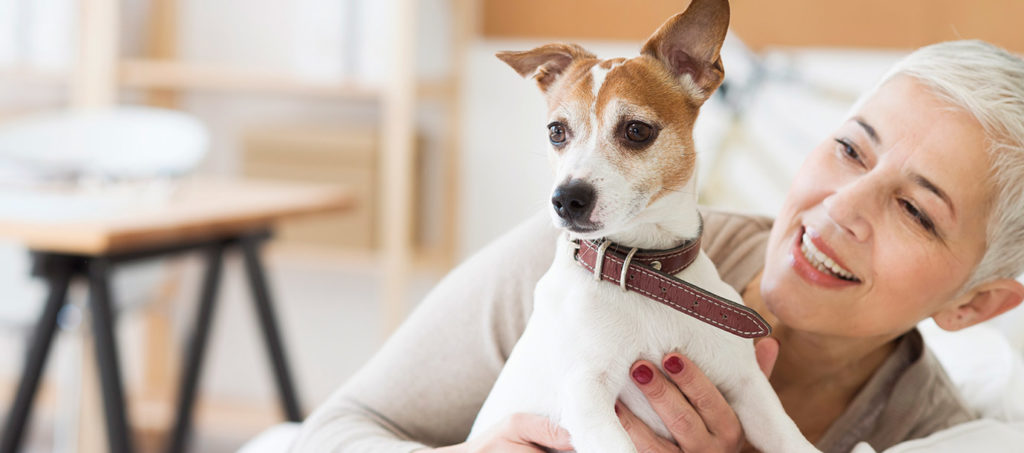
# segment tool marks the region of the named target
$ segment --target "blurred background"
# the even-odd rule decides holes
[[[546,158],[545,107],[540,93],[492,55],[499,50],[524,50],[553,40],[576,41],[601,57],[634,56],[645,38],[668,17],[684,9],[688,1],[540,0],[0,0],[0,401],[5,413],[19,378],[25,345],[46,294],[43,282],[31,277],[27,246],[16,237],[2,238],[5,220],[53,222],[102,209],[122,213],[171,201],[180,187],[198,179],[270,180],[337,185],[352,191],[352,207],[281,222],[265,254],[268,277],[295,383],[306,415],[367,360],[416,303],[450,268],[519,222],[546,207],[550,182]],[[981,38],[1018,52],[1024,50],[1018,19],[1024,16],[1024,2],[1013,0],[909,0],[903,1],[733,0],[731,33],[723,52],[727,82],[704,108],[697,126],[702,201],[708,205],[774,214],[802,157],[844,118],[847,108],[894,61],[915,47],[948,39]],[[168,434],[178,373],[203,270],[198,257],[187,256],[135,267],[117,282],[117,333],[131,427],[140,448],[154,452]],[[201,382],[190,451],[231,451],[281,419],[270,370],[237,256],[228,255]],[[84,285],[74,284],[68,298],[79,310],[63,317],[26,436],[26,451],[106,451],[95,364],[87,353],[90,335]],[[1020,314],[999,321],[1015,345],[1024,347]],[[43,146],[23,137],[32,127],[68,140]],[[31,194],[61,186],[64,198],[42,204]],[[102,138],[88,150],[68,137]],[[79,115],[108,115],[100,122],[74,122]]]

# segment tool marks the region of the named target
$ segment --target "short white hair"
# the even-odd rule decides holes
[[[961,289],[961,294],[983,283],[999,278],[1014,278],[1024,272],[1024,60],[994,45],[978,40],[963,40],[939,43],[921,48],[901,60],[892,67],[878,86],[899,75],[910,76],[927,86],[939,97],[954,107],[970,113],[981,125],[986,135],[990,164],[990,177],[993,199],[989,201],[986,229],[986,250],[981,260]]]

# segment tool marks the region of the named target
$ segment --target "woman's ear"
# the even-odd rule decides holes
[[[960,303],[940,311],[933,315],[936,324],[948,331],[956,331],[983,322],[1007,311],[1019,305],[1024,298],[1024,285],[1014,279],[1005,278],[996,280],[980,285],[963,296]]]

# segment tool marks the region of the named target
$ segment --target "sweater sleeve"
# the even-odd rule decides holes
[[[512,349],[524,330],[533,306],[533,288],[553,260],[557,232],[545,215],[538,214],[484,249],[453,270],[420,304],[370,361],[307,418],[293,447],[292,452],[406,452],[421,448],[456,444],[464,441],[478,412]]]

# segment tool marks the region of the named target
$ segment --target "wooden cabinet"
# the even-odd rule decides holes
[[[312,126],[285,126],[275,125],[250,129],[243,136],[242,173],[247,177],[267,179],[333,183],[342,183],[351,188],[356,198],[356,209],[343,214],[306,219],[297,219],[281,225],[278,239],[284,242],[307,246],[363,250],[372,250],[380,243],[376,233],[377,153],[378,142],[375,128],[332,125]]]
[[[852,1],[810,0],[731,0],[731,30],[754,49],[777,46],[856,47],[910,49],[941,41],[960,39],[982,39],[1017,52],[1024,52],[1024,34],[1019,32],[1019,21],[1024,15],[1024,2],[1011,0],[864,0]],[[554,2],[547,0],[483,0],[483,36],[499,38],[530,38],[588,40],[612,40],[643,41],[666,18],[683,10],[689,2],[674,0],[645,0],[642,5],[614,0],[566,0]]]

